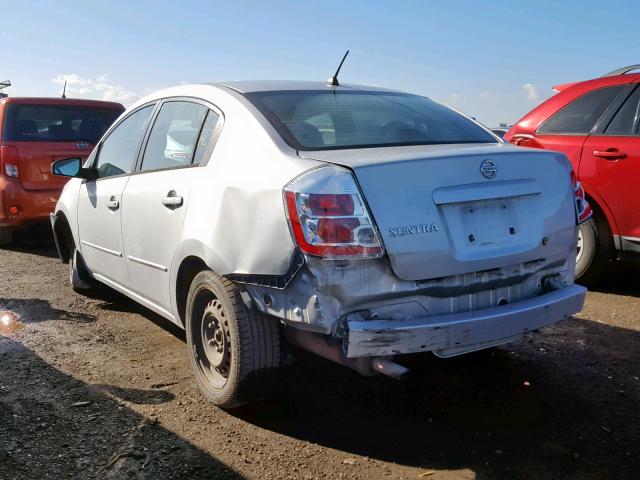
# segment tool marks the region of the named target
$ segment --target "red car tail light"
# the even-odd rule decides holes
[[[379,234],[351,172],[341,167],[333,166],[317,168],[296,178],[284,188],[285,203],[292,234],[299,248],[305,253],[326,258],[362,258],[381,257],[384,252]]]
[[[593,212],[591,207],[586,198],[586,195],[584,189],[578,180],[575,171],[571,169],[571,178],[575,204],[577,224],[580,224],[588,220],[592,216]]]
[[[17,147],[13,146],[0,146],[0,174],[4,175],[8,177],[18,178],[18,151]]]

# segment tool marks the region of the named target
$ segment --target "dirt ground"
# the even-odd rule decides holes
[[[263,404],[227,414],[213,406],[199,393],[190,373],[182,332],[162,319],[116,293],[92,300],[73,293],[66,283],[66,267],[58,261],[51,243],[20,240],[9,250],[0,251],[0,309],[18,313],[22,323],[16,328],[0,330],[0,479],[132,478],[367,479],[640,479],[640,269],[628,267],[609,273],[596,291],[589,293],[585,309],[579,316],[499,349],[447,360],[422,355],[405,359],[415,375],[402,385],[381,377],[363,378],[339,366],[301,352],[285,373],[281,394]]]

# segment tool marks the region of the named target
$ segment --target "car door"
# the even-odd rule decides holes
[[[620,94],[624,94],[626,85],[613,85],[589,91],[575,99],[554,114],[537,128],[533,142],[522,141],[516,144],[523,146],[536,146],[551,150],[556,150],[565,153],[573,165],[574,169],[578,170],[583,146],[588,136],[598,121]]]
[[[636,87],[613,114],[599,125],[594,133],[588,137],[584,145],[579,175],[584,184],[604,201],[613,214],[622,239],[632,243],[627,246],[637,245],[637,251],[640,252],[640,195],[638,195],[638,184],[640,180],[640,138],[639,134],[640,102],[640,85]]]
[[[199,167],[203,166],[210,155],[220,115],[196,100],[170,99],[162,103],[151,127],[137,172],[129,180],[124,190],[122,204],[122,231],[131,290],[141,297],[141,301],[164,316],[172,318],[170,299],[170,268],[173,257],[182,235],[182,227],[193,183],[200,174]]]
[[[126,117],[114,127],[100,145],[92,166],[97,170],[98,179],[90,181],[84,181],[79,190],[78,205],[78,231],[82,256],[87,266],[98,279],[116,288],[128,284],[128,274],[124,260],[121,230],[121,211],[122,193],[136,162],[148,123],[155,106],[147,104]]]

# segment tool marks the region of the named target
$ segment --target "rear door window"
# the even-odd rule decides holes
[[[542,134],[588,134],[610,105],[627,85],[618,85],[616,86],[606,87],[591,91],[581,96],[574,100],[555,114],[542,125],[538,128],[537,133]]]
[[[83,140],[93,144],[97,143],[104,133],[122,112],[123,108],[114,108],[72,105],[36,105],[9,103],[7,109],[3,130],[3,140],[8,141],[14,141],[66,142]]]
[[[637,131],[638,117],[638,111],[640,99],[640,88],[636,88],[634,92],[629,96],[613,117],[611,121],[604,131],[604,135],[619,135],[624,136],[635,135]]]
[[[180,167],[192,164],[203,125],[209,109],[201,104],[183,101],[168,101],[163,104],[156,118],[148,140],[142,162],[141,170],[146,171]],[[207,128],[208,131],[213,129]]]

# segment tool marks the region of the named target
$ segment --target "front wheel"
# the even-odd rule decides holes
[[[71,248],[69,259],[69,282],[73,290],[78,293],[85,294],[92,293],[98,286],[96,281],[91,277],[86,268],[80,252],[77,251],[77,250],[74,244]]]
[[[278,323],[254,309],[246,306],[241,296],[241,290],[235,283],[224,277],[207,270],[196,275],[189,290],[186,308],[186,333],[190,362],[200,389],[217,406],[228,409],[255,402],[266,396],[273,387],[280,360],[280,349]]]

